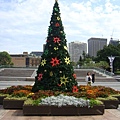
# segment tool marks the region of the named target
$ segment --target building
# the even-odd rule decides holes
[[[86,43],[78,42],[73,42],[69,43],[69,52],[71,60],[71,61],[76,62],[78,62],[80,58],[80,56],[83,57],[83,50],[86,54],[87,52],[87,44]]]
[[[41,54],[38,54],[38,56],[34,54],[28,54],[28,52],[23,52],[23,54],[11,54],[10,57],[11,55],[11,60],[14,65],[12,66],[15,67],[38,67],[40,63],[41,59],[41,55],[40,57]],[[41,53],[40,51],[39,53]]]
[[[102,50],[104,46],[107,46],[107,39],[105,38],[91,38],[89,39],[88,40],[88,54],[92,57],[96,57],[97,56],[97,52],[100,50]]]
[[[119,38],[118,40],[113,40],[113,38],[111,38],[109,42],[109,44],[116,46],[120,44]]]
[[[42,56],[43,52],[37,51],[32,51],[30,54],[30,55],[40,57]]]
[[[12,63],[15,64],[12,66],[17,67],[26,67],[26,59],[28,55],[28,53],[27,52],[23,52],[23,54],[10,54]]]

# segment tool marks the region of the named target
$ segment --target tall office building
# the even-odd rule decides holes
[[[96,57],[97,55],[97,53],[100,49],[101,51],[106,44],[107,47],[107,39],[105,38],[91,38],[89,39],[88,40],[88,54],[92,57]]]
[[[118,40],[116,40],[112,38],[111,38],[109,42],[109,44],[116,46],[120,44],[119,38]]]
[[[69,52],[71,60],[71,61],[76,62],[78,62],[81,55],[82,58],[83,56],[83,50],[86,54],[87,52],[87,44],[86,43],[78,42],[73,42],[69,43]]]

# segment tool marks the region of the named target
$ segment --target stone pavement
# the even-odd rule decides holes
[[[120,105],[118,109],[105,109],[105,113],[103,115],[99,115],[83,116],[24,116],[22,110],[13,110],[3,109],[2,105],[0,105],[0,120],[120,120]]]

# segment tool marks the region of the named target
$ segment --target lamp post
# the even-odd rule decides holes
[[[111,56],[108,56],[108,57],[110,64],[111,72],[111,76],[113,73],[113,62],[115,58],[115,56],[114,58],[111,54]]]

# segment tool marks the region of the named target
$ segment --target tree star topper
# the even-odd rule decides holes
[[[57,59],[57,57],[54,58],[53,57],[50,63],[53,65],[51,66],[56,66],[60,64],[60,60]]]

